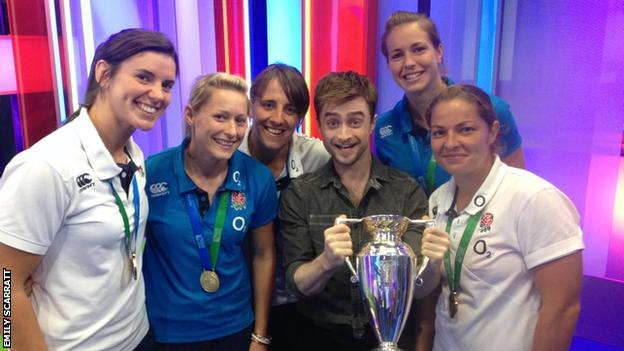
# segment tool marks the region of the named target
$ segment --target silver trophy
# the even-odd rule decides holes
[[[357,271],[352,265],[347,256],[346,262],[352,273],[351,281],[358,281],[362,297],[366,301],[367,309],[380,345],[376,350],[387,351],[399,350],[397,343],[406,321],[411,305],[415,285],[423,285],[420,276],[429,262],[426,256],[417,270],[416,256],[410,247],[402,242],[401,238],[410,223],[431,226],[436,222],[432,220],[414,220],[398,215],[374,215],[359,219],[345,218],[337,218],[335,223],[355,223],[362,222],[365,231],[371,234],[374,239],[365,245],[357,256]]]

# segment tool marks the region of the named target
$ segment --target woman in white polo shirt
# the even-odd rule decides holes
[[[145,178],[143,154],[131,137],[136,129],[150,130],[168,105],[178,69],[177,55],[171,42],[161,33],[130,28],[113,35],[97,47],[91,68],[84,104],[72,117],[72,121],[13,158],[6,168],[0,183],[0,266],[11,270],[12,330],[12,347],[24,350],[151,350],[154,339],[149,336],[144,293],[141,252],[148,209],[144,188]],[[24,283],[29,276],[33,279],[32,294],[29,299],[24,292]]]
[[[250,90],[252,106],[251,115],[253,123],[246,133],[239,150],[250,155],[268,167],[272,172],[278,194],[287,187],[291,180],[302,174],[315,171],[327,163],[330,157],[323,144],[319,139],[309,137],[297,132],[296,128],[301,125],[308,110],[310,98],[308,88],[303,76],[295,67],[279,63],[268,66],[256,76]],[[306,327],[296,308],[296,296],[285,291],[284,270],[282,266],[281,253],[282,241],[277,227],[276,229],[276,275],[269,328],[269,332],[273,337],[271,349],[275,351],[295,349],[300,346],[300,330]]]
[[[581,251],[584,247],[577,211],[569,199],[550,183],[532,173],[505,165],[494,150],[500,126],[487,94],[475,86],[455,85],[443,91],[432,103],[427,114],[427,121],[431,129],[431,146],[438,164],[452,175],[451,179],[434,192],[430,199],[430,215],[436,219],[438,228],[445,228],[451,242],[445,261],[442,293],[437,301],[434,350],[568,350],[580,308],[579,299],[582,276]]]

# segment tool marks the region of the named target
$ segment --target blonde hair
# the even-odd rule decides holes
[[[192,87],[187,105],[190,107],[193,112],[198,112],[206,102],[207,103],[212,96],[215,90],[220,89],[226,89],[241,93],[247,97],[248,85],[244,79],[238,76],[221,72],[199,76],[196,80]],[[250,103],[248,97],[247,100],[247,109],[249,114]]]
[[[201,109],[210,99],[216,90],[223,89],[229,90],[240,93],[245,96],[247,104],[247,115],[249,115],[251,104],[247,95],[248,86],[245,80],[238,76],[222,72],[218,72],[199,76],[195,81],[192,87],[187,104],[193,113],[198,113]],[[191,131],[190,126],[186,123],[185,131],[185,135],[189,136]]]

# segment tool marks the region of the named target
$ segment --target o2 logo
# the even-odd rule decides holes
[[[244,218],[240,216],[236,216],[232,221],[232,227],[237,231],[244,231],[244,230],[246,227],[246,223]]]
[[[485,255],[486,258],[490,258],[492,255],[491,251],[488,250],[485,240],[480,240],[476,241],[473,247],[474,252],[478,254],[479,255]]]

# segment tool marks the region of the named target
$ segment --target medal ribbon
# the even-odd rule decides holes
[[[426,185],[424,181],[419,181],[425,188],[427,194],[431,194],[435,187],[436,172],[437,164],[433,154],[433,152],[428,163],[426,172],[425,177],[417,177],[420,179],[426,178]],[[408,137],[412,153],[413,162],[416,174],[422,173],[420,168],[421,162],[418,146],[416,144],[416,139],[413,134],[409,134]]]
[[[479,220],[482,210],[473,215],[468,219],[466,227],[462,235],[455,257],[454,273],[452,269],[450,257],[450,250],[447,250],[444,257],[444,265],[447,276],[447,282],[451,294],[459,292],[462,265],[468,245],[474,233],[476,225]],[[450,233],[452,223],[454,218],[449,217],[446,226],[446,232]]]
[[[190,192],[185,195],[187,209],[193,232],[194,237],[202,263],[203,270],[211,270],[211,265],[213,273],[216,269],[217,259],[220,248],[220,243],[225,220],[230,192],[224,189],[219,195],[219,202],[217,211],[215,224],[213,230],[213,236],[210,248],[210,255],[208,252],[204,239],[199,212],[197,205],[197,197],[195,192]]]
[[[134,240],[132,240],[132,235],[130,229],[128,217],[123,203],[117,192],[115,191],[112,179],[109,183],[110,187],[123,222],[125,235],[125,243],[127,255],[131,259],[136,253],[138,236],[138,232],[140,217],[140,196],[136,178],[133,177],[132,186],[133,184],[133,202],[135,211],[134,214],[135,223],[134,228]]]

